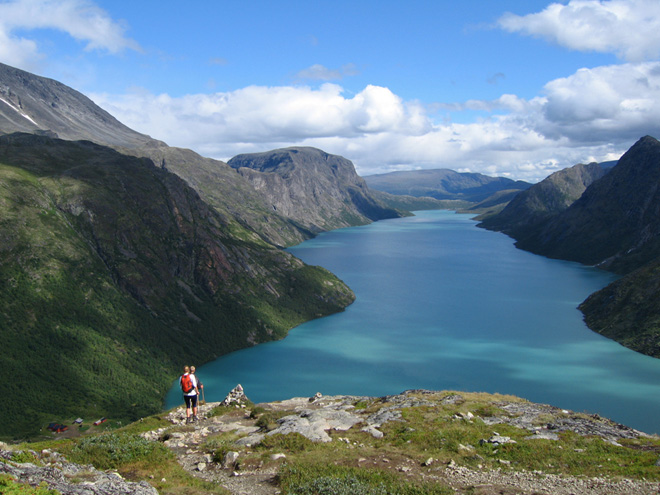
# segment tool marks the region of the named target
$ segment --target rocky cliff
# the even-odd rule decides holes
[[[306,147],[294,147],[265,152],[239,155],[229,160],[228,164],[249,181],[264,198],[267,204],[275,211],[315,234],[327,230],[369,223],[376,220],[401,216],[399,212],[385,206],[372,195],[364,180],[358,176],[352,163],[343,157],[326,153],[318,149]]]

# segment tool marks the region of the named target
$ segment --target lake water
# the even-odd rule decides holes
[[[447,211],[422,211],[414,217],[381,221],[365,226],[328,232],[288,250],[309,264],[324,266],[346,282],[354,291],[358,299],[342,313],[309,322],[292,330],[287,338],[229,354],[197,369],[204,384],[206,401],[220,401],[239,382],[253,402],[271,401],[316,394],[384,396],[410,389],[453,390],[510,394],[568,409],[598,414],[650,433],[660,433],[660,360],[638,354],[587,329],[576,306],[589,295],[615,279],[611,274],[575,263],[549,259],[516,249],[508,236],[478,228],[470,216]],[[166,399],[167,408],[183,403],[176,383]]]

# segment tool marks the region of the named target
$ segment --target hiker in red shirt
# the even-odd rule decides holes
[[[184,373],[179,380],[186,406],[186,425],[192,421],[197,421],[197,404],[198,394],[197,381],[194,375],[190,373],[190,366],[184,366]],[[191,408],[192,410],[192,416],[191,413]]]

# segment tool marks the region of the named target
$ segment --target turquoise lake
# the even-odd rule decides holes
[[[204,383],[206,401],[220,401],[239,382],[252,402],[273,401],[316,394],[384,396],[410,389],[452,390],[511,394],[563,408],[598,414],[649,433],[660,433],[660,360],[638,354],[587,329],[577,307],[588,295],[616,279],[611,274],[575,263],[549,259],[516,249],[510,237],[478,228],[470,216],[447,211],[422,211],[413,217],[381,221],[366,226],[330,231],[288,250],[308,264],[324,266],[346,282],[356,292],[356,302],[341,313],[309,322],[292,330],[287,338],[229,354],[203,366],[196,372]],[[183,403],[176,383],[165,400],[168,408]]]

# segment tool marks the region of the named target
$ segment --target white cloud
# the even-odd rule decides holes
[[[547,100],[543,106],[543,119],[537,127],[543,134],[551,138],[563,136],[576,143],[590,143],[597,141],[631,139],[646,134],[654,134],[659,137],[660,123],[657,118],[660,113],[660,62],[648,62],[639,64],[629,64],[583,69],[568,77],[554,80],[546,84],[545,91]]]
[[[105,50],[114,54],[128,49],[141,50],[137,42],[125,36],[125,28],[110,17],[108,13],[88,0],[14,0],[0,3],[0,61],[17,67],[32,67],[41,57],[37,43],[33,40],[21,37],[15,33],[27,30],[44,29],[55,29],[66,33],[75,39],[85,43],[85,50]]]
[[[501,17],[498,22],[500,27],[510,32],[518,32],[538,37],[574,50],[613,53],[625,60],[636,62],[647,60],[656,60],[660,55],[660,3],[656,0],[571,0],[565,5],[554,2],[541,12],[522,16],[509,13]]]
[[[130,126],[176,145],[198,149],[223,144],[229,147],[241,143],[301,142],[301,140],[334,136],[352,138],[365,134],[384,132],[399,132],[410,134],[427,132],[431,124],[418,104],[404,102],[387,88],[370,85],[351,98],[345,98],[341,86],[327,83],[316,89],[304,86],[267,87],[253,86],[225,93],[187,95],[180,98],[138,92],[118,97],[94,95],[95,100]]]
[[[355,95],[346,95],[341,86],[327,83],[317,88],[302,86],[266,87],[252,86],[231,92],[189,95],[178,98],[138,91],[124,96],[92,95],[93,99],[129,126],[175,146],[191,148],[206,156],[227,159],[239,153],[296,145],[314,146],[352,159],[361,175],[411,168],[449,168],[534,181],[542,179],[555,170],[582,162],[611,159],[620,155],[646,133],[660,137],[660,61],[579,70],[571,76],[548,82],[542,95],[529,100],[506,94],[493,101],[472,101],[447,106],[454,112],[479,110],[486,116],[468,124],[436,122],[427,108],[414,101],[405,101],[387,88],[370,85]]]

